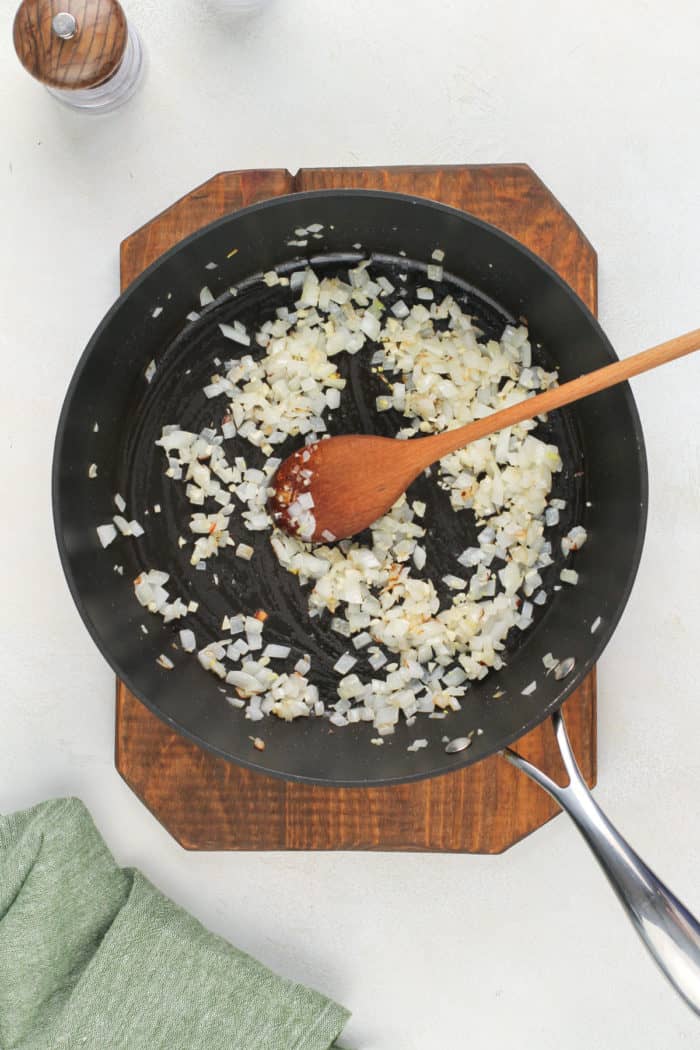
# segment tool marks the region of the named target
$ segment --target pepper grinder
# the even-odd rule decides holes
[[[26,70],[44,85],[56,99],[76,110],[93,113],[104,113],[115,109],[132,97],[140,82],[144,67],[144,56],[141,42],[134,28],[130,25],[118,0],[23,0],[16,14],[14,24],[14,45],[19,58]]]

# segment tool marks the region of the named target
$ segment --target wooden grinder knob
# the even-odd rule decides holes
[[[25,69],[34,77],[49,87],[68,91],[92,88],[111,78],[121,64],[127,44],[128,35],[127,20],[118,0],[23,0],[15,16],[13,36],[16,52]]]

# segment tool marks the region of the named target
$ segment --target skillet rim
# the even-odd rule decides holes
[[[424,197],[381,190],[347,189],[329,189],[286,194],[237,209],[207,224],[181,240],[152,263],[121,293],[99,323],[78,361],[64,397],[54,441],[51,475],[51,495],[54,532],[64,575],[77,610],[94,643],[117,677],[144,706],[176,732],[211,754],[262,775],[295,782],[331,787],[356,788],[390,786],[443,776],[498,754],[543,722],[579,687],[597,663],[608,644],[625,610],[638,573],[647,528],[649,493],[648,462],[639,412],[629,383],[620,384],[619,389],[627,403],[639,474],[640,502],[637,530],[631,553],[631,568],[614,610],[606,618],[604,629],[597,633],[588,658],[577,665],[559,695],[512,733],[500,738],[496,744],[478,758],[467,749],[447,767],[398,776],[360,780],[327,779],[274,770],[243,757],[232,755],[185,728],[149,700],[111,656],[84,605],[72,568],[62,530],[60,513],[62,447],[75,392],[94,350],[115,316],[142,285],[161,267],[187,246],[238,217],[283,206],[290,200],[360,197],[376,200],[395,200],[451,215],[461,222],[482,229],[523,255],[574,302],[598,336],[600,346],[612,362],[620,360],[597,318],[567,282],[534,252],[504,231],[466,211]]]

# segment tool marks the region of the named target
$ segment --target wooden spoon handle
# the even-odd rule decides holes
[[[480,438],[579,400],[700,349],[700,329],[696,329],[644,351],[581,376],[573,380],[457,429],[449,430],[429,438],[407,443],[410,446],[420,445],[425,454],[420,469]]]

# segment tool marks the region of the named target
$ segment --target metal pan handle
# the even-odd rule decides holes
[[[654,874],[612,825],[593,798],[580,772],[570,745],[561,712],[556,712],[552,717],[556,738],[571,783],[562,788],[536,767],[508,748],[503,753],[504,757],[542,787],[567,812],[586,841],[615,891],[637,932],[655,961],[670,982],[693,1010],[700,1015],[700,923]]]

